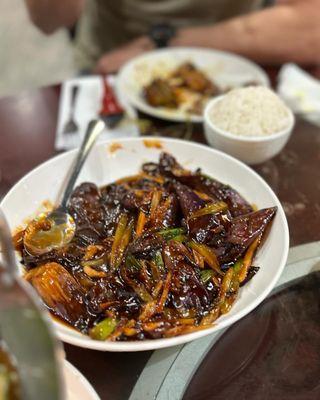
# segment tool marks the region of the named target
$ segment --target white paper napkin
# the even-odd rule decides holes
[[[80,77],[65,81],[62,86],[60,99],[58,119],[56,135],[55,146],[56,150],[62,150],[74,148],[79,146],[85,133],[88,122],[92,119],[97,117],[100,109],[103,93],[102,78],[99,76],[89,76],[85,77]],[[103,140],[111,138],[115,139],[125,137],[135,137],[139,135],[138,127],[136,124],[137,114],[134,108],[130,106],[123,95],[118,94],[115,85],[115,76],[109,76],[108,81],[111,87],[113,87],[117,95],[119,102],[125,110],[125,118],[112,130],[108,129],[100,135],[99,140]],[[63,131],[65,125],[69,118],[71,94],[71,89],[73,85],[78,85],[79,89],[75,106],[75,120],[79,127],[79,132],[75,134],[64,134]]]
[[[292,110],[294,113],[298,114],[303,118],[320,127],[320,81],[316,79],[296,65],[291,63],[289,64],[285,64],[281,69],[278,76],[278,82],[277,91],[280,96]]]

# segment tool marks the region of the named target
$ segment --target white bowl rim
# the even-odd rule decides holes
[[[278,209],[277,214],[281,220],[281,223],[284,230],[284,246],[279,264],[279,267],[266,287],[251,303],[241,309],[237,314],[222,322],[213,325],[207,329],[202,330],[170,338],[154,339],[150,340],[122,342],[100,341],[93,340],[87,335],[80,335],[75,337],[59,329],[65,325],[52,319],[55,327],[57,335],[62,341],[79,347],[102,351],[121,352],[133,352],[151,350],[170,347],[186,343],[218,331],[231,325],[236,322],[249,313],[255,308],[266,298],[273,288],[278,280],[285,266],[287,260],[289,249],[289,230],[287,220],[281,204],[278,198],[271,188],[261,176],[244,163],[229,155],[219,150],[214,149],[206,145],[179,139],[154,136],[139,137],[112,139],[99,142],[94,146],[106,146],[115,142],[119,143],[124,142],[143,142],[144,140],[157,141],[165,143],[182,143],[188,146],[206,150],[224,157],[228,159],[254,176],[259,182],[272,196]],[[53,163],[58,159],[66,158],[76,153],[77,149],[73,149],[57,155],[47,160],[40,164],[25,175],[13,186],[0,202],[0,207],[17,187],[21,185],[35,172],[40,169]]]
[[[204,111],[204,122],[208,124],[210,128],[220,135],[236,141],[244,143],[253,142],[269,142],[287,135],[292,131],[295,123],[295,117],[291,109],[286,105],[285,106],[288,112],[289,118],[289,125],[285,128],[280,131],[272,133],[273,134],[262,136],[243,136],[234,134],[223,129],[217,126],[210,117],[209,113],[210,113],[215,104],[222,100],[227,94],[223,94],[210,100],[207,104]]]

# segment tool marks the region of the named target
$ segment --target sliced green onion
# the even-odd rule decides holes
[[[91,329],[89,333],[90,337],[96,340],[105,340],[112,334],[116,327],[118,323],[115,319],[111,318],[106,318],[97,324]]]
[[[140,263],[132,254],[128,254],[126,258],[125,264],[128,269],[136,271],[139,271],[141,268],[142,267]]]
[[[211,269],[205,269],[207,270],[202,270],[200,273],[200,278],[203,284],[204,282],[204,284],[210,281],[214,274],[213,270]]]
[[[183,242],[187,240],[187,236],[185,235],[178,235],[174,237],[171,239],[178,242]]]
[[[135,284],[131,283],[131,286],[139,297],[146,303],[152,302],[153,298],[147,290],[143,284]]]
[[[233,265],[233,269],[235,273],[239,273],[243,265],[243,260],[242,258],[238,260],[237,260],[235,264]]]
[[[121,246],[122,239],[126,232],[128,220],[128,218],[127,214],[122,214],[119,219],[114,238],[110,255],[110,263],[112,268],[114,269],[118,266],[119,262],[119,250]]]
[[[158,234],[160,234],[165,240],[169,240],[173,239],[177,236],[179,236],[185,233],[185,232],[184,228],[169,228],[171,229],[167,229],[159,231]]]
[[[222,211],[226,211],[228,209],[228,205],[224,202],[222,201],[217,202],[211,203],[200,209],[192,213],[189,217],[189,219],[192,219],[197,218],[204,215],[210,214],[214,214],[218,213]]]
[[[103,256],[102,258],[90,260],[83,261],[81,262],[81,266],[86,267],[84,266],[94,267],[98,267],[104,265],[106,262],[105,258]]]
[[[159,249],[155,254],[154,259],[156,265],[160,271],[161,272],[165,271],[164,270],[164,263],[161,252]]]

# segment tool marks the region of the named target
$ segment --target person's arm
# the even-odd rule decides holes
[[[84,3],[85,0],[25,0],[30,17],[33,23],[43,32],[49,35],[59,28],[64,27],[70,27],[75,24],[83,9]]]
[[[224,50],[234,52],[245,56],[263,64],[278,64],[291,61],[303,64],[314,64],[320,61],[320,0],[278,0],[275,6],[241,16],[210,26],[185,28],[178,31],[177,36],[169,43],[174,46],[198,46]],[[98,62],[95,68],[95,72],[104,73],[116,72],[127,60],[152,48],[152,43],[146,36],[132,41],[122,47],[103,55]]]
[[[239,17],[211,26],[182,29],[172,41],[172,45],[177,46],[199,46],[197,45],[235,52],[265,64],[277,64],[290,61],[305,64],[312,64],[320,62],[320,0],[281,0],[275,6]]]

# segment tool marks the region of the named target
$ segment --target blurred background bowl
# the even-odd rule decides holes
[[[207,105],[204,112],[204,128],[206,140],[213,147],[227,153],[240,160],[248,164],[258,164],[266,161],[277,155],[284,147],[289,139],[293,129],[295,121],[294,115],[291,110],[287,107],[290,122],[285,129],[275,134],[263,136],[242,136],[233,134],[222,129],[215,125],[212,119],[211,113],[216,104],[224,97],[219,95],[219,97],[212,99]]]

